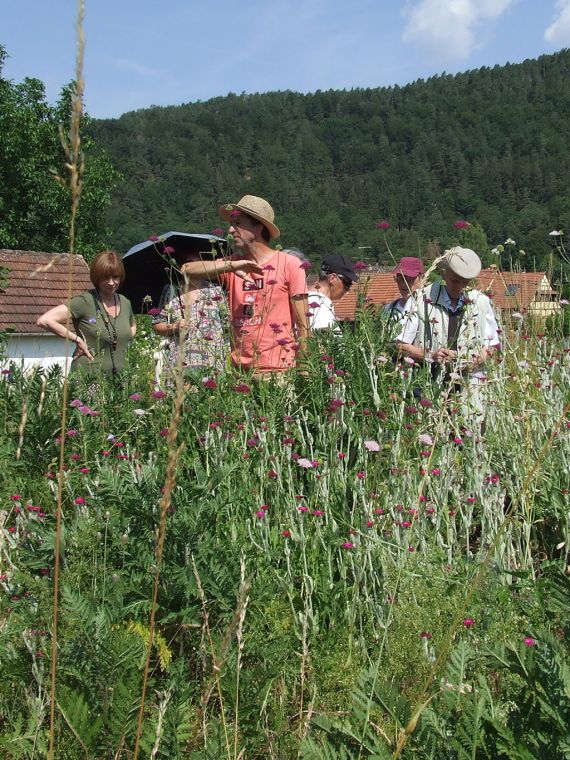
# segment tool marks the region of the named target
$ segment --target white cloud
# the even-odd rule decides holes
[[[559,0],[556,4],[558,15],[550,26],[544,31],[544,39],[553,44],[559,46],[566,46],[570,45],[570,0]]]
[[[485,43],[485,36],[489,33],[492,23],[519,0],[412,0],[402,14],[408,19],[402,36],[404,41],[417,44],[442,60],[465,60],[476,49]]]

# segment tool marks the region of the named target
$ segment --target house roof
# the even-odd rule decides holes
[[[7,329],[16,333],[42,333],[43,329],[36,327],[36,320],[45,311],[66,301],[68,296],[69,265],[71,264],[72,295],[76,295],[84,290],[92,287],[88,267],[84,259],[78,254],[71,256],[71,262],[69,254],[56,254],[0,249],[0,267],[8,269],[0,284],[0,329]]]
[[[491,297],[494,307],[501,309],[507,309],[526,310],[535,299],[541,296],[549,296],[556,295],[545,272],[503,272],[493,268],[482,270],[477,281],[477,288]]]
[[[510,309],[525,310],[536,297],[555,295],[545,272],[501,272],[493,268],[482,270],[475,283],[476,288],[490,295],[494,306],[500,309]],[[370,305],[381,306],[394,300],[400,296],[392,272],[366,272],[360,274],[359,282],[339,302],[335,303],[335,313],[339,320],[354,320],[357,298],[361,293]]]

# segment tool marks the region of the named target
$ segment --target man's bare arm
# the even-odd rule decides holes
[[[198,283],[205,278],[212,280],[218,280],[221,274],[233,272],[237,276],[245,280],[249,280],[253,279],[251,275],[256,274],[262,275],[263,271],[262,267],[254,261],[245,259],[241,260],[223,259],[205,259],[200,261],[188,262],[182,265],[181,270],[188,278],[193,283]]]

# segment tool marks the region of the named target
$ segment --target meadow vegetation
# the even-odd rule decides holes
[[[139,723],[138,757],[194,758],[560,758],[569,757],[570,680],[568,666],[570,418],[568,408],[570,353],[556,324],[547,333],[523,319],[504,325],[504,350],[487,368],[487,430],[470,429],[455,398],[418,368],[394,363],[384,322],[364,309],[341,337],[312,340],[304,372],[293,376],[290,384],[260,383],[233,374],[187,377],[182,390],[154,383],[151,337],[136,341],[120,387],[101,380],[97,388],[73,380],[67,400],[65,428],[61,427],[62,385],[58,373],[23,376],[15,366],[0,382],[1,521],[0,630],[0,747],[3,758],[41,758],[47,753],[57,492],[62,502],[55,726],[56,758],[132,758]],[[154,614],[144,707],[141,711],[142,683]],[[58,467],[61,438],[64,468]]]

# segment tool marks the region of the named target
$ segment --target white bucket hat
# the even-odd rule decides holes
[[[242,212],[262,223],[269,232],[271,240],[280,236],[280,230],[274,223],[274,211],[270,204],[262,198],[251,195],[245,195],[239,200],[237,204],[227,204],[219,208],[219,214],[221,218],[230,223],[232,222],[232,212],[237,210]]]
[[[442,269],[450,269],[458,276],[466,280],[470,280],[475,278],[479,275],[482,265],[479,256],[471,249],[455,246],[445,251],[442,263]]]

